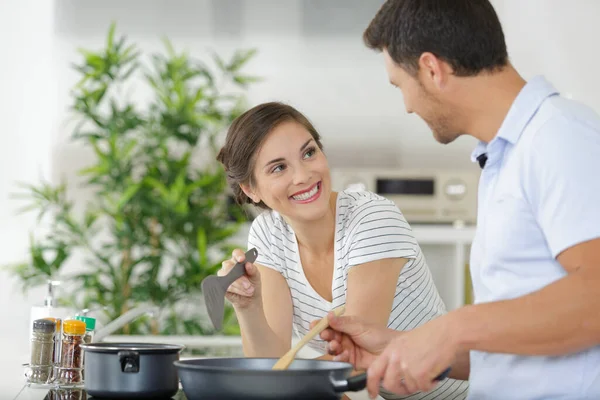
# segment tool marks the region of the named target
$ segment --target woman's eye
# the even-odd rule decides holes
[[[284,165],[281,164],[276,166],[272,169],[272,171],[270,172],[274,173],[283,171],[285,169]]]
[[[316,149],[314,148],[312,148],[308,150],[307,151],[304,156],[304,158],[309,158],[313,156],[316,152]]]

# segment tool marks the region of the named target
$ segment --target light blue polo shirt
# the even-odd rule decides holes
[[[566,272],[555,259],[564,249],[600,236],[600,117],[589,108],[559,95],[556,89],[541,76],[528,81],[514,102],[496,137],[489,144],[479,143],[472,155],[473,162],[481,153],[487,153],[488,159],[480,179],[478,198],[478,222],[470,260],[476,304],[515,298],[538,290],[565,276]],[[471,351],[470,400],[500,399],[505,400],[600,399],[600,346],[576,354],[552,357],[531,357]],[[544,311],[552,314],[552,308]]]

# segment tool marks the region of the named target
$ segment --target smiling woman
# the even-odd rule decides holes
[[[306,117],[289,105],[274,102],[257,105],[236,119],[229,129],[225,144],[217,157],[227,172],[230,185],[239,203],[251,203],[265,210],[253,221],[247,244],[259,250],[255,264],[246,263],[246,275],[235,282],[228,288],[227,297],[234,306],[240,325],[245,356],[253,357],[281,357],[291,346],[292,333],[302,337],[309,331],[311,322],[322,318],[335,308],[345,305],[347,315],[359,316],[366,321],[395,330],[410,330],[446,312],[420,248],[405,218],[393,202],[371,192],[332,191],[330,172],[319,134]],[[446,379],[427,398],[464,398],[468,386],[466,382]],[[235,250],[232,259],[224,261],[220,274],[225,276],[237,261],[243,261],[244,250]],[[327,353],[326,343],[316,338],[308,345],[323,354]],[[423,398],[425,393],[409,396],[413,399]],[[387,398],[402,398],[387,394],[381,393]]]

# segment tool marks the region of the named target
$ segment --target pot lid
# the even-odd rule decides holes
[[[82,344],[79,346],[87,352],[94,353],[117,353],[121,351],[135,351],[141,353],[161,354],[162,353],[179,353],[184,347],[183,345],[148,343],[117,343],[103,342],[101,343],[94,343]]]

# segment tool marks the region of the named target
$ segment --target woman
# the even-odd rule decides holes
[[[254,264],[246,263],[246,275],[232,284],[228,290],[227,297],[234,307],[241,329],[244,352],[248,357],[280,357],[291,348],[292,332],[301,337],[309,331],[311,322],[325,316],[331,309],[346,305],[345,315],[357,315],[371,322],[397,330],[410,330],[445,312],[445,307],[436,289],[422,253],[404,217],[394,203],[371,192],[333,192],[327,160],[323,152],[320,136],[305,116],[292,107],[276,102],[258,105],[236,119],[227,133],[226,141],[217,158],[223,164],[236,199],[240,204],[251,203],[265,210],[252,222],[247,247],[258,249],[258,257]],[[446,380],[425,398],[461,399],[466,396],[467,382]],[[230,260],[225,261],[219,275],[226,275],[236,262],[244,260],[244,250],[237,249]],[[308,345],[326,354],[326,344],[319,337]],[[425,394],[409,397],[414,400]],[[327,354],[321,359],[331,359]]]

